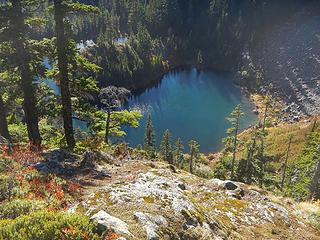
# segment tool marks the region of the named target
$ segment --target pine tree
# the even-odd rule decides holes
[[[153,125],[152,120],[151,114],[148,114],[146,128],[145,133],[144,144],[144,148],[147,152],[152,153],[154,153],[155,149],[155,133]]]
[[[182,142],[180,138],[179,137],[175,143],[174,150],[173,154],[174,152],[174,164],[180,168],[183,168],[184,160],[183,152],[184,148]]]
[[[9,140],[10,140],[10,135],[8,129],[8,125],[6,117],[7,115],[5,109],[3,100],[1,90],[0,93],[0,136],[4,137]]]
[[[66,31],[65,19],[66,13],[66,6],[63,0],[54,0],[54,17],[55,21],[56,41],[57,50],[58,58],[58,64],[60,75],[61,100],[62,102],[62,112],[65,134],[66,139],[68,147],[71,151],[75,146],[75,141],[73,128],[72,111],[72,107],[70,89],[69,81],[68,58],[68,39]]]
[[[171,135],[169,130],[168,129],[164,132],[163,137],[160,146],[160,153],[163,157],[165,161],[166,161],[170,164],[173,164],[173,157],[171,141]]]
[[[10,49],[12,58],[11,59],[5,58],[6,67],[12,71],[13,73],[15,68],[17,68],[20,81],[19,84],[23,93],[23,107],[30,144],[38,150],[41,144],[41,139],[38,124],[39,120],[37,107],[36,91],[33,81],[35,75],[33,67],[31,55],[31,42],[27,33],[30,29],[27,22],[29,13],[26,8],[35,3],[33,2],[17,0],[10,0],[0,6],[0,15],[1,17],[0,21],[1,35],[0,44],[5,44]]]
[[[317,152],[314,156],[314,162],[316,162],[316,165],[315,170],[313,174],[313,177],[311,181],[310,188],[310,198],[312,199],[319,200],[320,198],[320,143],[317,148]]]
[[[251,139],[248,144],[247,156],[246,163],[246,167],[245,171],[246,181],[248,184],[251,184],[253,175],[256,170],[255,168],[256,164],[256,157],[258,150],[257,142],[257,138],[259,133],[258,128],[256,125],[252,130],[251,137]]]
[[[72,111],[73,113],[71,98],[69,73],[70,75],[69,62],[74,59],[74,54],[72,57],[72,51],[69,46],[71,41],[70,36],[71,27],[68,23],[66,17],[68,13],[73,12],[98,12],[98,9],[92,6],[83,4],[69,0],[53,0],[54,4],[54,15],[56,38],[56,46],[58,58],[57,57],[59,70],[61,94],[62,110],[62,114],[66,139],[68,147],[71,151],[75,146],[75,140],[74,135],[73,124]]]
[[[125,88],[112,86],[109,86],[109,87],[101,89],[99,96],[100,101],[104,106],[105,110],[107,114],[106,120],[105,141],[107,144],[109,141],[111,115],[112,111],[113,111],[118,108],[127,101],[129,96],[131,95],[130,91]]]
[[[291,135],[289,139],[289,141],[286,154],[285,160],[283,168],[283,171],[281,185],[281,190],[283,190],[285,182],[286,175],[287,171],[288,163],[289,156],[291,149],[292,140],[293,136]]]
[[[264,151],[264,140],[268,133],[266,130],[266,126],[267,120],[266,122],[269,113],[269,109],[271,104],[271,100],[270,97],[267,96],[265,99],[265,106],[264,115],[263,119],[261,132],[260,136],[261,142],[259,155],[260,163],[260,179],[259,184],[261,188],[263,185],[264,180],[265,170],[266,159]]]
[[[241,105],[237,105],[235,109],[233,111],[230,116],[230,117],[226,119],[231,123],[231,127],[227,131],[227,138],[224,139],[225,147],[227,152],[231,151],[232,155],[231,166],[231,179],[234,179],[234,175],[236,158],[236,153],[238,149],[238,145],[239,141],[238,139],[239,125],[240,118],[245,114],[242,112]]]
[[[200,146],[195,140],[191,140],[189,143],[190,152],[189,169],[190,173],[193,173],[194,171],[194,169],[196,165],[196,161],[199,156],[200,150],[199,151]]]

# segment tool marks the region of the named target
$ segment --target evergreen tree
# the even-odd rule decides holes
[[[32,146],[38,149],[41,144],[41,139],[38,124],[39,120],[38,115],[36,93],[35,87],[33,83],[35,76],[35,71],[31,56],[31,40],[27,34],[32,31],[29,25],[28,18],[31,13],[27,11],[27,7],[35,3],[31,1],[11,0],[0,6],[0,28],[1,28],[0,32],[1,36],[0,43],[5,45],[4,49],[6,49],[9,56],[5,56],[5,65],[13,73],[17,67],[20,81],[19,84],[23,93],[23,105],[25,121],[26,122],[29,140]]]
[[[180,168],[183,168],[184,160],[183,152],[184,148],[182,142],[180,138],[179,137],[175,143],[174,150],[173,154],[174,152],[174,164]]]
[[[154,153],[156,147],[155,144],[155,133],[152,121],[151,115],[149,112],[147,119],[146,129],[145,133],[144,144],[144,149],[148,152],[150,153]]]
[[[1,90],[0,92],[0,136],[2,136],[9,140],[10,140],[10,135],[8,129],[8,125],[6,117],[7,116],[3,100]]]
[[[65,22],[66,12],[67,7],[64,0],[54,0],[54,17],[55,21],[56,41],[58,60],[58,64],[60,75],[61,100],[62,104],[62,112],[65,134],[66,139],[68,147],[71,151],[75,146],[75,141],[73,128],[72,111],[72,106],[71,99],[69,78],[68,61],[68,37],[66,31],[66,26]]]
[[[111,113],[122,105],[127,101],[129,96],[131,95],[130,91],[124,88],[120,87],[118,88],[114,86],[109,86],[109,87],[101,89],[99,96],[100,101],[104,106],[105,110],[107,114],[106,120],[105,141],[107,144],[109,141],[110,126],[111,120]]]
[[[163,137],[160,146],[160,153],[164,159],[166,161],[170,164],[173,164],[173,155],[171,141],[171,135],[169,130],[168,129],[164,132]]]
[[[289,139],[289,141],[286,154],[285,160],[283,168],[283,171],[281,185],[281,190],[283,190],[285,182],[286,174],[287,173],[288,161],[291,148],[292,140],[293,136],[291,135]]]
[[[319,186],[314,184],[317,182],[318,175],[317,167],[319,160],[320,133],[319,128],[318,127],[315,131],[310,132],[307,137],[307,141],[301,154],[293,165],[288,165],[288,174],[285,174],[291,177],[285,179],[284,187],[283,191],[288,195],[300,201],[304,201],[310,199],[310,197],[316,198],[317,194],[315,194]]]
[[[316,162],[316,165],[315,170],[313,174],[313,177],[311,181],[310,188],[310,198],[315,200],[319,200],[320,198],[320,143],[317,148],[317,154],[314,155],[314,162]]]
[[[200,146],[199,145],[195,140],[191,140],[189,143],[190,155],[189,165],[189,169],[190,173],[193,173],[196,165],[196,160],[198,159],[200,151],[199,150]]]
[[[256,168],[257,162],[256,164],[257,158],[258,147],[257,144],[257,138],[259,133],[258,126],[255,126],[252,130],[251,136],[251,140],[248,143],[247,156],[246,163],[246,167],[244,175],[246,176],[246,182],[251,185],[253,174],[257,173],[256,172]]]
[[[231,168],[231,179],[234,179],[234,175],[236,158],[236,153],[238,149],[238,145],[239,141],[238,139],[239,125],[240,118],[245,114],[243,113],[240,105],[238,105],[233,111],[230,116],[230,117],[226,119],[231,123],[231,127],[227,131],[227,138],[224,139],[225,146],[225,150],[232,153]]]
[[[88,12],[97,12],[98,10],[94,7],[69,0],[53,0],[54,6],[54,18],[55,22],[56,42],[57,56],[60,80],[62,111],[63,120],[66,140],[67,142],[68,148],[72,150],[75,146],[75,141],[73,128],[72,111],[73,111],[72,106],[70,88],[70,84],[69,73],[70,75],[69,62],[72,60],[76,60],[71,56],[70,41],[71,27],[68,23],[66,17],[68,13],[73,12],[77,12],[81,11]]]
[[[265,169],[266,159],[264,151],[265,150],[264,141],[268,133],[266,130],[267,117],[268,117],[270,105],[271,105],[271,101],[270,97],[267,96],[265,99],[265,107],[263,119],[261,132],[260,137],[261,142],[259,155],[260,163],[260,179],[259,184],[261,188],[263,185],[264,177],[265,173]]]

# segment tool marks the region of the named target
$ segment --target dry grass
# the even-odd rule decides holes
[[[279,168],[282,164],[287,150],[290,137],[291,136],[293,137],[291,147],[291,149],[288,161],[290,165],[295,162],[299,157],[305,145],[307,138],[308,132],[309,134],[314,124],[314,118],[310,118],[296,123],[290,124],[281,124],[277,126],[268,128],[268,135],[265,141],[266,150],[266,154],[270,156],[274,156],[274,165]],[[245,140],[249,139],[249,130],[241,134],[241,139]],[[245,150],[241,151],[238,157],[245,157]],[[316,129],[316,131],[320,131],[320,125],[318,122]]]

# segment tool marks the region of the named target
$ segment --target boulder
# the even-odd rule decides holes
[[[245,191],[240,187],[242,183],[235,182],[227,180],[228,181],[224,181],[219,179],[212,179],[211,182],[218,186],[221,189],[227,190],[226,193],[230,196],[235,198],[240,199],[245,196]]]
[[[99,212],[93,215],[90,219],[96,221],[97,221],[99,230],[102,232],[103,232],[109,229],[110,230],[114,231],[116,233],[130,236],[134,236],[129,232],[127,223],[126,223],[120,219],[110,215],[106,212],[102,210],[99,211]]]
[[[227,190],[237,190],[235,189],[240,188],[241,183],[235,182],[228,180],[224,181],[219,179],[212,179],[211,182],[215,185],[216,185],[220,188]]]
[[[156,216],[147,213],[137,212],[133,215],[137,222],[138,222],[142,225],[146,232],[147,236],[147,240],[157,240],[160,238],[159,237],[156,232],[159,227],[167,224],[167,220],[162,216],[158,215],[154,215]]]
[[[105,153],[103,153],[99,151],[88,151],[83,154],[82,159],[80,163],[80,167],[83,168],[95,168],[96,164],[99,163],[106,163],[113,164],[114,162],[114,158],[111,156]]]
[[[44,153],[43,154],[44,158],[46,161],[59,162],[75,162],[79,157],[79,155],[74,154],[67,151],[68,150],[60,149],[55,149],[48,151]]]
[[[225,182],[224,186],[226,190],[234,190],[238,188],[238,187],[234,182],[228,181],[226,182]]]

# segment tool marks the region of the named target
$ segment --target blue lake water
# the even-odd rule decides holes
[[[230,127],[230,123],[226,120],[237,104],[241,104],[245,115],[241,122],[241,128],[247,128],[256,121],[257,117],[252,111],[254,107],[252,103],[246,98],[241,90],[233,84],[233,75],[225,72],[220,72],[208,70],[203,70],[199,71],[194,68],[175,71],[173,71],[165,75],[160,83],[156,86],[147,90],[140,95],[132,98],[128,104],[127,108],[138,108],[143,112],[145,117],[141,121],[140,128],[134,129],[130,128],[126,129],[127,135],[124,139],[133,147],[143,143],[147,113],[151,112],[158,145],[161,140],[163,132],[168,128],[172,134],[174,142],[180,136],[185,146],[185,150],[188,151],[187,143],[192,139],[198,141],[201,147],[201,151],[206,153],[219,150],[222,146],[222,139],[225,135],[226,129]]]

